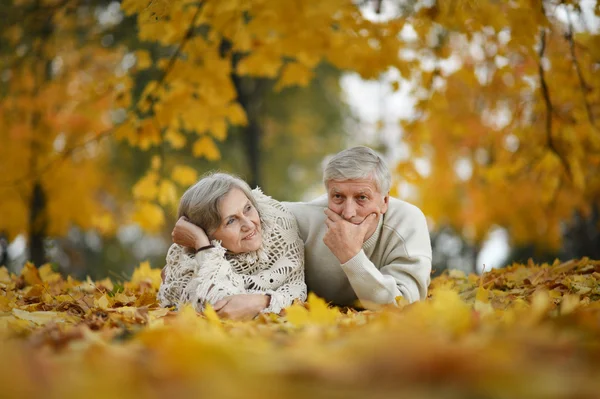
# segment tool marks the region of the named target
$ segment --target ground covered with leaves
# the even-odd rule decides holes
[[[108,279],[100,281],[65,279],[47,265],[38,269],[29,263],[18,276],[0,268],[0,396],[6,398],[44,397],[49,398],[148,398],[181,397],[232,398],[275,397],[298,398],[381,398],[388,397],[437,398],[599,398],[600,387],[600,262],[586,259],[551,265],[517,265],[475,276],[452,271],[432,280],[429,300],[414,304],[363,312],[328,307],[321,299],[311,296],[306,304],[289,307],[285,316],[263,315],[250,322],[220,321],[213,310],[199,316],[189,307],[177,313],[157,306],[155,295],[160,282],[160,272],[143,262],[129,281],[119,284]]]

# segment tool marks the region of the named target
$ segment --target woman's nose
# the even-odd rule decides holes
[[[245,217],[241,219],[241,228],[245,231],[249,230],[251,229],[253,224],[251,220],[249,218]]]

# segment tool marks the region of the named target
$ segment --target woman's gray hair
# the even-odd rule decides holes
[[[190,222],[199,226],[204,229],[207,235],[212,235],[222,222],[222,216],[219,211],[219,205],[221,200],[234,188],[240,189],[248,198],[254,207],[258,210],[257,204],[249,186],[245,181],[233,175],[220,172],[215,173],[210,173],[204,176],[184,193],[180,200],[178,211],[178,219],[184,215]]]
[[[339,181],[372,178],[381,194],[388,195],[391,185],[391,175],[388,167],[384,159],[375,151],[367,147],[361,146],[357,146],[341,151],[329,160],[324,170],[323,179],[326,189],[329,181]]]

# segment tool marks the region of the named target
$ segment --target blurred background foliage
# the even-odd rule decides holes
[[[0,262],[17,271],[28,258],[39,264],[50,261],[66,275],[126,278],[140,260],[149,259],[154,267],[162,267],[180,194],[203,173],[216,169],[236,173],[278,200],[307,200],[323,192],[320,174],[324,158],[352,144],[372,145],[387,157],[396,174],[393,194],[421,206],[430,221],[436,274],[449,267],[481,272],[482,250],[493,251],[497,231],[508,246],[495,266],[534,257],[538,261],[588,256],[599,259],[600,147],[600,2],[592,0],[485,2],[458,0],[450,2],[407,0],[345,1],[123,0],[6,0],[0,6]],[[373,96],[342,86],[348,76],[377,83],[379,95]],[[380,119],[365,124],[362,111],[377,103]],[[409,101],[393,102],[401,92]]]

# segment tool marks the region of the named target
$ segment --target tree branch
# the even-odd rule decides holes
[[[546,32],[545,28],[542,28],[540,39],[540,44],[538,68],[541,89],[546,109],[546,116],[545,127],[548,146],[553,153],[558,156],[569,177],[571,176],[570,166],[566,160],[558,150],[552,136],[552,115],[554,111],[550,96],[549,90],[546,81],[544,70],[542,63],[546,47]]]
[[[576,58],[574,42],[573,35],[573,26],[569,9],[567,8],[568,31],[565,37],[569,43],[570,51],[573,64],[576,71],[582,93],[582,97],[586,111],[587,116],[590,123],[595,130],[597,130],[593,113],[592,112],[591,107],[587,100],[586,95],[589,89],[589,87],[585,81],[577,58]]]

